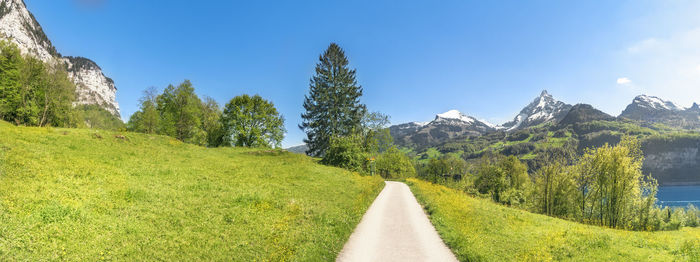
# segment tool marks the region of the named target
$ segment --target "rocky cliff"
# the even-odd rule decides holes
[[[643,170],[645,174],[652,174],[658,181],[662,185],[700,185],[700,156],[699,152],[700,146],[700,137],[682,137],[659,139],[652,138],[643,143],[643,150],[645,154],[645,160],[643,166]]]
[[[76,105],[85,104],[98,104],[116,116],[120,115],[119,106],[116,100],[116,88],[112,79],[106,77],[99,66],[94,62],[86,58],[78,57],[63,57],[52,44],[35,18],[28,10],[23,0],[0,0],[0,40],[7,40],[17,44],[22,53],[32,55],[46,63],[64,65],[72,81],[76,84],[77,98]]]

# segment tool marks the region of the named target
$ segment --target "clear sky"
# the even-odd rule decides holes
[[[393,123],[432,120],[435,114],[452,109],[498,124],[509,120],[545,88],[555,97],[567,103],[587,103],[616,116],[639,94],[655,95],[687,107],[700,98],[700,2],[694,1],[334,1],[240,1],[24,0],[61,54],[87,57],[97,62],[118,87],[117,96],[124,121],[138,109],[138,99],[145,88],[154,86],[162,90],[165,86],[191,80],[200,96],[211,96],[221,104],[240,94],[258,94],[273,102],[285,117],[288,134],[283,143],[284,147],[300,144],[305,135],[297,127],[301,120],[302,102],[319,55],[332,41],[344,48],[364,90],[363,100],[370,110],[389,114]]]

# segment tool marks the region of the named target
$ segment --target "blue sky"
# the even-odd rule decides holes
[[[393,123],[431,120],[435,114],[452,109],[499,124],[511,119],[544,88],[557,98],[568,103],[587,103],[616,116],[638,94],[656,95],[688,107],[700,98],[700,11],[700,3],[689,1],[330,1],[200,1],[68,0],[52,1],[24,0],[59,51],[64,55],[83,56],[96,61],[118,86],[117,98],[125,121],[137,109],[142,90],[153,85],[160,89],[190,79],[200,96],[211,96],[221,104],[240,94],[258,94],[274,102],[286,119],[287,136],[282,146],[299,145],[305,135],[298,129],[303,99],[319,55],[332,41],[344,48],[352,66],[357,69],[357,80],[364,88],[363,102],[372,110],[388,114]]]

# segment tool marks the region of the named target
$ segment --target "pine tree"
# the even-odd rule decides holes
[[[333,137],[347,136],[360,130],[363,116],[366,112],[366,106],[359,101],[362,94],[362,87],[358,85],[355,76],[356,70],[348,68],[348,60],[343,51],[337,44],[331,43],[327,49],[320,57],[315,70],[315,75],[311,78],[309,94],[305,98],[303,106],[306,112],[302,114],[303,121],[299,128],[307,133],[307,138],[303,141],[310,147],[306,154],[317,156],[324,155]]]

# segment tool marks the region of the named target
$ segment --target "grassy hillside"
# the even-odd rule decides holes
[[[445,187],[414,179],[408,179],[408,185],[430,215],[431,220],[446,243],[462,261],[545,261],[549,260],[586,261],[700,261],[700,228],[684,228],[678,231],[654,232],[632,232],[585,225],[497,205],[489,200],[477,199]]]
[[[0,260],[69,260],[73,261],[118,260],[241,260],[245,261],[268,260],[333,260],[366,210],[383,186],[383,181],[377,177],[363,177],[338,169],[316,164],[311,158],[286,152],[227,148],[208,149],[182,143],[169,137],[80,129],[60,129],[16,127],[0,121]]]

